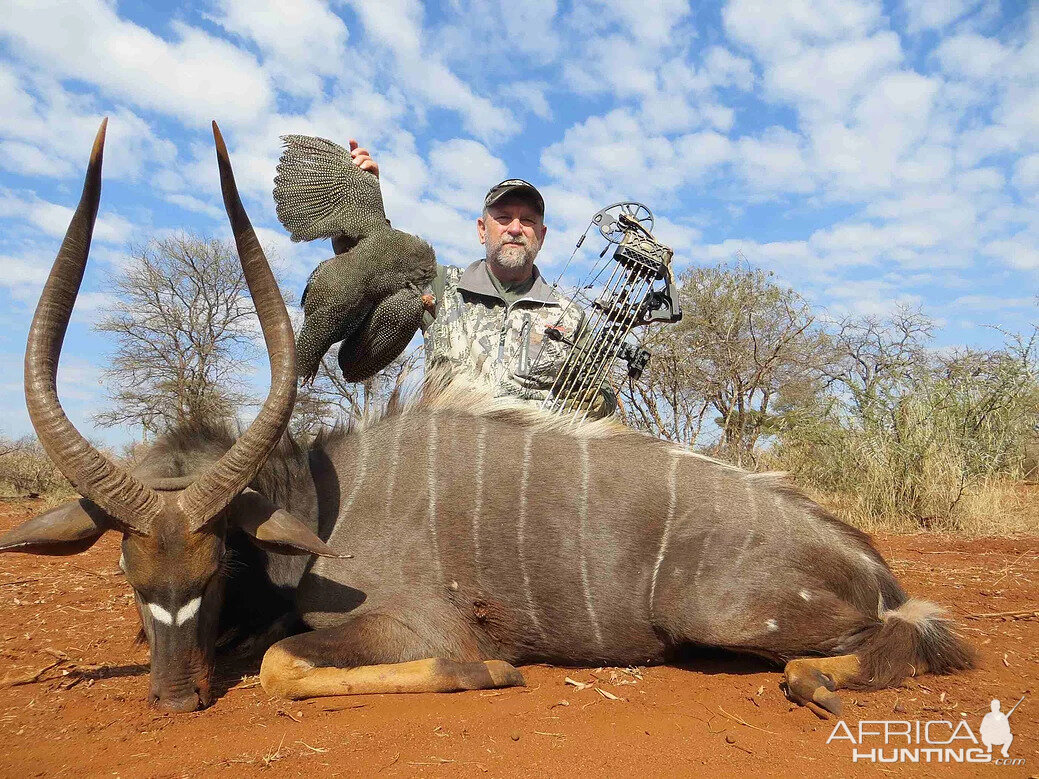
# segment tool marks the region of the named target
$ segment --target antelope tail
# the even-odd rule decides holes
[[[881,611],[878,619],[840,643],[859,657],[861,673],[852,686],[867,689],[878,689],[900,684],[906,677],[925,673],[944,674],[975,667],[976,654],[954,630],[954,624],[937,605],[925,600],[910,598],[894,609]]]

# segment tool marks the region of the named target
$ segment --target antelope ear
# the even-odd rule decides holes
[[[83,498],[58,506],[27,521],[0,537],[0,552],[19,552],[46,555],[70,555],[84,551],[92,546],[112,526],[103,511],[90,500]]]
[[[258,492],[248,489],[233,500],[229,508],[229,521],[247,534],[259,547],[283,554],[310,554],[328,557],[343,558],[352,556],[337,553],[323,541],[307,526],[288,512],[279,508]]]

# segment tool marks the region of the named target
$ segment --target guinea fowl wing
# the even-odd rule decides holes
[[[376,176],[357,167],[346,149],[326,139],[300,135],[286,135],[282,137],[284,148],[278,164],[273,193],[279,220],[289,232],[293,241],[308,241],[342,235],[354,241],[387,226],[380,186]]]

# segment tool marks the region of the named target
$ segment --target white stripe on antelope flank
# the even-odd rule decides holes
[[[176,612],[176,624],[180,626],[195,616],[199,609],[201,601],[201,597],[195,597],[184,606]]]
[[[406,425],[403,421],[398,420],[394,437],[389,470],[386,480],[386,506],[388,516],[392,510],[394,503],[392,499],[394,491],[399,461],[401,439]]]
[[[670,531],[675,515],[677,499],[677,469],[680,454],[673,449],[668,479],[668,511],[652,576],[649,598],[649,612],[652,619],[655,590],[661,565],[667,550]]]
[[[174,619],[172,614],[164,608],[156,604],[146,603],[146,605],[154,620],[166,625],[172,625]]]
[[[341,516],[347,516],[357,497],[367,473],[368,459],[370,452],[369,436],[362,436],[360,437],[360,454],[358,458],[359,465],[355,471],[354,480],[349,494],[340,512]]]
[[[528,613],[535,628],[540,634],[542,638],[546,638],[544,630],[537,616],[537,609],[533,597],[529,574],[525,558],[525,541],[524,534],[527,515],[527,500],[532,454],[532,441],[534,434],[534,429],[528,429],[525,434],[522,461],[522,469],[520,485],[519,506],[517,521],[517,549],[524,589],[528,605]]]
[[[704,565],[708,558],[707,549],[711,542],[714,534],[714,530],[711,530],[705,537],[702,544],[697,567],[695,573],[693,582],[694,586],[698,584]]]
[[[480,572],[480,519],[483,501],[483,489],[486,428],[486,421],[481,419],[477,437],[477,444],[475,470],[475,486],[474,505],[472,515],[472,520],[474,555],[477,571]]]
[[[588,504],[590,465],[587,439],[580,439],[578,443],[581,457],[581,486],[578,505],[579,517],[578,537],[581,579],[586,605],[592,625],[597,643],[602,648],[603,642],[600,627],[592,600],[585,549],[585,529],[588,524]]]
[[[441,581],[442,577],[437,527],[436,460],[438,449],[438,417],[436,412],[431,412],[428,418],[427,453],[427,521],[430,533],[432,558],[437,568],[437,579]]]

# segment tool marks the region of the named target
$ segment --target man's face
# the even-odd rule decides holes
[[[486,246],[486,260],[493,270],[501,269],[512,280],[522,280],[530,276],[534,260],[540,249],[547,230],[542,218],[533,205],[524,200],[505,198],[490,207],[477,223],[480,242]]]

